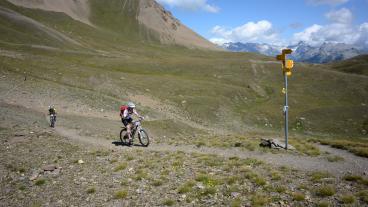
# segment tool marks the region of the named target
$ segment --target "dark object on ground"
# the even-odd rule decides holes
[[[271,139],[261,139],[261,143],[258,145],[261,147],[265,147],[277,149],[283,148],[282,149],[286,148],[284,147],[286,146],[277,140]]]

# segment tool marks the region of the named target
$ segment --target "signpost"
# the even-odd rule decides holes
[[[285,95],[285,102],[283,110],[284,114],[285,122],[285,147],[286,151],[288,148],[288,78],[286,77],[291,76],[291,69],[292,69],[294,65],[293,60],[287,60],[286,57],[287,54],[291,54],[293,50],[289,49],[283,49],[282,52],[282,54],[276,56],[276,59],[282,62],[282,66],[284,79],[284,87],[283,91]]]

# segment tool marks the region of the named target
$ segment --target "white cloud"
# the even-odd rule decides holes
[[[207,3],[207,0],[157,0],[158,3],[167,5],[171,7],[175,7],[183,9],[195,11],[198,10],[203,10],[208,12],[215,13],[219,12],[220,8],[214,5],[211,5]]]
[[[226,39],[220,38],[210,38],[209,40],[215,44],[220,45],[224,45],[222,44],[227,43],[230,42]]]
[[[307,2],[308,3],[314,5],[333,5],[331,6],[336,5],[343,4],[349,1],[350,0],[306,0]]]
[[[353,19],[353,15],[351,11],[350,10],[345,8],[341,8],[340,10],[332,11],[328,13],[325,15],[327,19],[329,19],[331,21],[336,23],[347,24],[351,23]]]
[[[296,32],[293,36],[292,43],[296,43],[300,41],[303,41],[313,45],[321,44],[319,38],[315,38],[318,36],[317,34],[323,27],[320,25],[315,24],[310,27],[306,28],[304,31],[297,33]]]
[[[313,25],[307,28],[301,32],[294,34],[291,42],[295,44],[300,41],[303,41],[309,44],[314,45],[319,45],[325,42],[342,43],[350,44],[360,46],[368,46],[368,21],[360,25],[356,26],[348,24],[335,23],[323,26],[319,25]]]
[[[249,22],[243,25],[233,28],[228,29],[224,27],[220,26],[215,26],[211,32],[216,36],[210,40],[215,43],[220,42],[254,42],[269,43],[273,44],[279,42],[278,35],[276,31],[272,28],[272,24],[266,20],[255,22]]]
[[[313,25],[305,29],[301,32],[294,34],[291,42],[296,43],[300,41],[304,41],[312,45],[319,45],[325,42],[343,43],[356,45],[361,46],[368,46],[368,21],[362,24],[357,26],[352,24],[353,15],[349,9],[343,8],[342,9],[335,11],[330,12],[325,15],[327,19],[331,21],[331,23],[323,26],[319,25]]]

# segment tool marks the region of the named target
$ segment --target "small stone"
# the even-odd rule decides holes
[[[34,172],[29,179],[31,181],[36,180],[39,175],[39,172]]]
[[[363,129],[362,128],[361,132],[364,136],[365,135],[367,134],[367,130]]]
[[[84,164],[84,161],[82,160],[78,160],[79,165],[80,164]]]
[[[34,134],[34,132],[32,131],[28,132],[31,134]]]
[[[42,170],[47,171],[53,171],[58,168],[54,165],[52,163],[51,165],[47,165],[42,167]]]
[[[197,188],[202,189],[206,188],[201,184],[197,184]]]
[[[235,192],[231,192],[231,196],[234,197],[238,197],[240,194],[241,193]]]

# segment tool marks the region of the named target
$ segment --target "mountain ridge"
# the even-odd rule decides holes
[[[282,48],[288,48],[293,49],[293,53],[289,56],[298,62],[317,63],[327,63],[349,59],[362,54],[368,53],[368,50],[364,48],[359,48],[359,47],[342,43],[328,43],[326,42],[319,46],[312,46],[302,41],[296,44],[282,47],[265,43],[243,43],[239,42],[233,43],[226,43],[222,45],[223,48],[231,51],[238,52],[254,52],[269,56],[275,56],[280,53]]]

